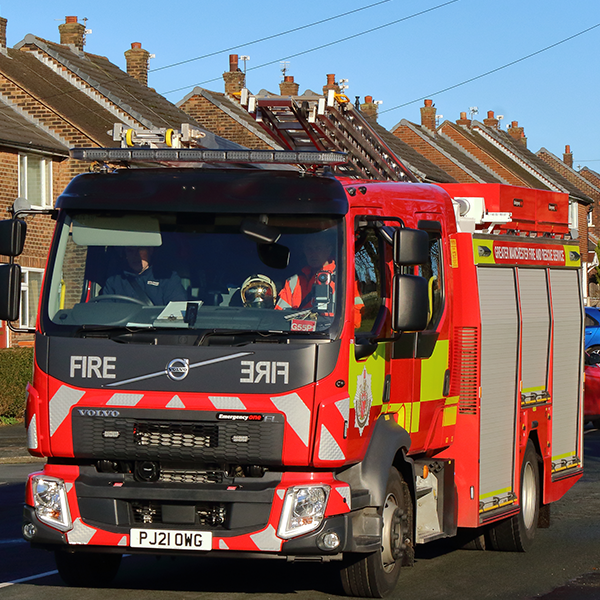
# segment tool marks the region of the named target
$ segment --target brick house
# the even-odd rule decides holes
[[[423,154],[445,171],[451,174],[462,183],[472,182],[478,179],[483,182],[496,182],[569,194],[569,223],[574,236],[578,241],[583,262],[586,269],[589,258],[588,249],[587,215],[595,200],[589,193],[591,186],[578,185],[574,177],[555,169],[551,163],[545,161],[542,156],[531,152],[527,147],[527,139],[522,128],[514,120],[505,132],[500,127],[500,119],[496,118],[493,111],[489,111],[486,118],[481,122],[467,118],[464,111],[456,122],[446,120],[438,126],[436,120],[436,108],[428,98],[421,109],[421,124],[417,125],[403,120],[391,129],[392,133]]]
[[[6,48],[6,19],[0,19],[0,113],[21,127],[13,137],[21,144],[19,148],[0,146],[0,150],[8,149],[2,156],[3,183],[2,200],[4,209],[8,208],[19,194],[35,205],[50,207],[72,177],[89,169],[89,165],[68,158],[68,149],[72,147],[116,145],[109,133],[115,122],[136,130],[156,128],[180,128],[182,123],[199,124],[191,117],[147,85],[149,53],[136,42],[126,52],[127,74],[106,58],[84,51],[84,25],[78,22],[76,17],[67,17],[65,23],[59,25],[60,44],[29,34],[12,48]],[[18,260],[24,270],[23,326],[31,326],[35,322],[37,301],[36,294],[50,241],[53,224],[47,216],[28,217],[29,233],[24,253]],[[236,146],[207,131],[204,142],[207,147]],[[9,343],[13,345],[29,344],[33,336],[25,334],[12,334]],[[33,192],[34,175],[40,180],[43,191]]]

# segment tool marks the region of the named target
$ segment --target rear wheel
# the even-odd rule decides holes
[[[60,576],[68,585],[76,587],[104,587],[111,583],[116,576],[119,569],[122,556],[118,554],[92,553],[70,553],[62,551],[55,551],[55,558],[58,571]]]
[[[521,483],[520,510],[518,514],[491,526],[488,532],[488,540],[491,548],[495,550],[524,552],[530,548],[533,542],[539,518],[540,494],[539,462],[533,443],[529,439],[526,449],[521,470]]]
[[[401,564],[409,562],[413,555],[412,542],[412,502],[408,486],[398,471],[393,467],[389,474],[384,505],[381,510],[382,520],[382,544],[378,551],[367,555],[355,554],[347,557],[341,569],[341,579],[345,594],[352,596],[382,598],[394,589],[399,577]]]
[[[600,355],[600,345],[594,345],[587,348],[586,347],[586,352],[591,355]]]

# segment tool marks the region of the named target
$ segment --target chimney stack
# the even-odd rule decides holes
[[[78,23],[77,16],[67,16],[64,24],[59,25],[60,41],[61,45],[74,45],[79,51],[83,51],[84,43],[85,25]]]
[[[434,133],[436,130],[436,115],[437,109],[435,108],[431,99],[426,99],[424,102],[424,106],[420,108],[421,116],[421,126],[425,127]]]
[[[223,73],[223,77],[225,84],[225,93],[230,96],[237,96],[238,101],[242,89],[245,87],[245,74],[239,69],[238,62],[238,54],[233,54],[229,56],[229,71]]]
[[[563,162],[568,166],[573,169],[573,155],[570,148],[570,144],[565,146],[565,151],[563,155]]]
[[[460,112],[460,118],[455,122],[459,125],[470,127],[472,122],[471,119],[467,119],[467,113],[465,112]]]
[[[150,53],[142,48],[141,43],[135,42],[131,44],[131,48],[124,53],[127,65],[127,73],[139,81],[142,85],[147,86],[148,84],[148,64]]]
[[[336,82],[335,81],[335,74],[327,74],[327,84],[321,89],[323,89],[323,93],[326,97],[327,95],[329,90],[332,89],[336,92],[334,93],[340,93],[340,89]]]
[[[527,148],[527,139],[524,134],[524,128],[518,126],[518,121],[512,121],[510,126],[507,131],[510,136],[514,139],[522,144]]]
[[[484,125],[498,130],[499,120],[495,118],[494,113],[494,111],[488,111],[487,115],[488,115],[486,119],[483,120]]]
[[[283,82],[280,83],[280,94],[283,96],[298,96],[299,84],[294,82],[294,77],[285,75]]]
[[[2,17],[0,17],[0,48],[4,48],[4,50],[7,46],[6,32],[7,26],[7,19]]]
[[[359,106],[362,113],[366,116],[375,120],[377,120],[378,114],[378,105],[373,102],[372,96],[365,96],[365,102]]]

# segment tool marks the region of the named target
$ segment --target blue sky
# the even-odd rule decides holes
[[[152,69],[223,50],[214,56],[149,73],[149,85],[176,103],[197,85],[223,92],[222,72],[228,69],[228,54],[248,55],[247,85],[252,93],[264,88],[276,93],[282,77],[280,59],[429,10],[429,12],[312,52],[288,58],[287,75],[293,75],[301,90],[320,91],[329,72],[349,81],[346,93],[352,99],[369,95],[382,102],[379,122],[389,129],[404,118],[419,123],[423,97],[432,98],[443,119],[456,120],[461,112],[477,106],[481,121],[489,110],[504,116],[503,127],[516,120],[525,130],[529,148],[534,152],[544,147],[561,158],[567,143],[574,154],[574,166],[587,166],[600,172],[599,122],[598,118],[600,27],[512,66],[443,93],[437,92],[536,52],[600,23],[600,3],[595,0],[458,0],[435,9],[449,0],[388,0],[376,6],[296,32],[256,44],[248,42],[373,4],[378,0],[347,0],[343,3],[327,3],[315,0],[293,3],[210,2],[206,0],[161,2],[156,1],[102,2],[56,0],[32,3],[16,0],[0,3],[0,15],[8,19],[7,42],[11,47],[30,33],[59,42],[58,26],[68,14],[88,19],[87,51],[105,56],[125,69],[124,51],[135,41],[156,56],[149,62]]]

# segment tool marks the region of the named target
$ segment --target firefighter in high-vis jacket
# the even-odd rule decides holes
[[[306,237],[303,244],[303,249],[307,264],[299,273],[287,279],[279,294],[275,309],[314,309],[314,301],[313,288],[317,282],[329,285],[333,299],[335,292],[335,276],[336,264],[333,256],[334,248],[334,242],[329,232],[325,231],[318,234],[314,234]],[[356,327],[360,326],[364,303],[355,282],[354,297],[354,321]]]

